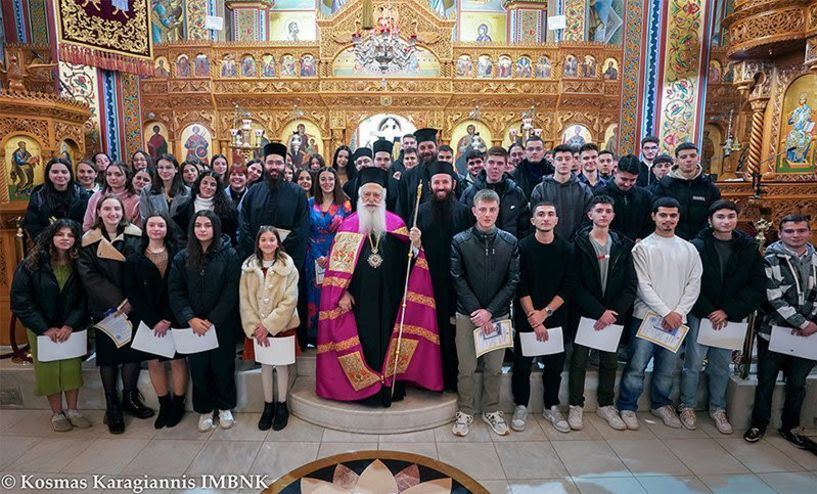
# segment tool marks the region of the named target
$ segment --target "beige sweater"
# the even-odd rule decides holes
[[[272,336],[296,327],[301,323],[297,312],[298,286],[299,275],[292,258],[285,254],[285,264],[278,261],[269,268],[265,277],[262,270],[262,265],[254,254],[243,262],[240,283],[240,311],[242,326],[247,337],[252,338],[259,322]]]

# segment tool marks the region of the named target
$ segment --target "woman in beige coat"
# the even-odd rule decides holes
[[[272,226],[261,226],[256,238],[255,252],[243,262],[240,283],[240,312],[243,328],[248,339],[254,339],[260,346],[270,346],[270,338],[294,335],[300,321],[297,311],[298,287],[299,274],[291,257],[283,251],[279,232]],[[288,420],[288,410],[286,402],[288,379],[288,365],[276,365],[262,364],[262,384],[265,400],[265,406],[258,424],[259,430],[267,430],[271,427],[277,431],[285,427]],[[275,370],[278,393],[277,404],[273,400],[273,370]],[[293,345],[297,346],[293,338]]]

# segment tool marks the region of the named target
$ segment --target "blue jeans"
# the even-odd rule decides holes
[[[623,374],[620,385],[620,392],[617,404],[618,409],[624,411],[636,411],[638,407],[638,400],[643,391],[645,372],[650,360],[654,358],[653,371],[651,385],[651,408],[655,409],[671,404],[670,396],[672,391],[673,381],[673,373],[678,363],[679,356],[672,352],[641,338],[635,336],[643,320],[634,317],[629,332],[631,337],[628,352],[630,357]]]
[[[708,376],[709,410],[726,409],[726,396],[732,350],[702,345],[697,342],[701,320],[693,315],[687,315],[687,324],[690,329],[685,339],[685,352],[684,363],[681,380],[681,406],[694,409],[697,405],[697,395],[699,379],[704,359],[708,356],[707,372]]]

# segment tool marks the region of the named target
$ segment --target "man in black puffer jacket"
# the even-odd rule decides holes
[[[649,235],[654,231],[654,224],[651,218],[652,202],[653,196],[647,189],[636,185],[640,163],[635,155],[630,154],[622,157],[612,179],[595,189],[595,196],[607,196],[613,199],[615,215],[610,228],[636,241]]]
[[[541,182],[543,177],[554,173],[554,166],[544,157],[545,153],[544,144],[541,138],[534,135],[529,138],[525,144],[525,158],[517,166],[511,175],[514,180],[523,191],[525,196],[529,198],[534,187]]]

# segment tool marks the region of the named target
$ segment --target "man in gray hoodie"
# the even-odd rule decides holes
[[[576,232],[587,218],[585,214],[593,197],[593,192],[587,184],[581,182],[571,171],[571,167],[573,160],[573,150],[570,146],[563,144],[553,149],[554,174],[544,177],[541,183],[535,186],[531,194],[530,201],[531,207],[542,202],[549,202],[554,204],[560,221],[555,228],[555,233],[568,242],[572,240]]]

